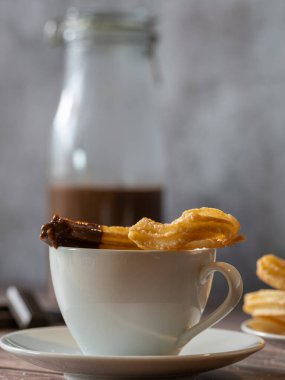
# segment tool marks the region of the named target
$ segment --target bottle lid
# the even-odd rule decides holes
[[[157,36],[154,29],[155,25],[155,19],[142,11],[129,13],[125,12],[81,12],[77,9],[73,8],[69,10],[64,18],[53,20],[47,22],[44,29],[45,35],[50,42],[54,44],[71,43],[77,41],[87,40],[94,41],[98,43],[145,43],[152,48],[157,40]]]

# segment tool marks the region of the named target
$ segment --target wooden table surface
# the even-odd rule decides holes
[[[231,365],[219,370],[215,370],[194,377],[198,380],[243,380],[257,380],[285,379],[285,347],[270,344],[266,343],[265,347],[260,351],[254,354],[248,358],[238,363]],[[48,379],[54,380],[64,378],[62,374],[52,372],[28,363],[0,349],[0,380],[29,379],[33,380]],[[229,316],[219,323],[216,327],[235,330],[239,330],[240,323],[247,318],[239,308]],[[9,330],[0,330],[0,335],[6,334]],[[194,378],[189,375],[189,379]]]

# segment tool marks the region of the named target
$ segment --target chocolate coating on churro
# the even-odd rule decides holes
[[[41,230],[40,239],[42,240],[50,246],[57,248],[60,246],[70,247],[93,248],[98,248],[102,240],[102,226],[94,223],[90,223],[79,221],[74,221],[54,215],[50,222],[42,226]]]

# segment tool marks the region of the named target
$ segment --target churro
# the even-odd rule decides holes
[[[199,208],[185,211],[180,217],[169,224],[164,224],[153,221],[147,218],[142,219],[129,229],[129,237],[136,245],[142,249],[167,250],[191,250],[201,248],[220,248],[232,245],[237,242],[244,240],[244,236],[239,235],[240,225],[236,218],[219,210],[211,208]]]
[[[75,221],[55,215],[51,221],[42,227],[40,238],[48,244],[56,248],[59,246],[93,248],[133,249],[156,250],[191,250],[201,248],[220,248],[231,245],[237,242],[244,240],[243,236],[239,234],[240,224],[233,216],[216,209],[210,208],[201,208],[186,211],[177,219],[169,224],[165,224],[159,223],[147,218],[143,218],[137,223],[131,227],[109,226],[102,225],[80,221]]]
[[[247,325],[251,328],[255,330],[264,332],[272,334],[285,335],[285,321],[280,320],[280,318],[274,317],[268,317],[263,316],[259,317],[255,317],[247,321]]]
[[[105,226],[94,223],[89,223],[81,221],[74,221],[66,218],[62,218],[55,214],[51,221],[43,226],[42,225],[40,239],[47,243],[47,244],[56,248],[60,246],[71,247],[111,249],[136,249],[137,247],[128,237],[128,233],[129,229],[127,227],[113,226]]]
[[[281,259],[271,253],[260,258],[257,262],[257,276],[265,283],[276,289],[281,290],[285,290],[285,260]]]
[[[280,318],[285,318],[285,291],[278,290],[272,289],[265,289],[250,293],[247,293],[244,297],[244,302],[243,309],[245,313],[249,314],[254,317],[259,316],[273,317]]]

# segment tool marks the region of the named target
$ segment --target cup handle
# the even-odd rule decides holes
[[[215,272],[220,272],[226,278],[228,285],[228,293],[226,298],[220,306],[214,311],[204,320],[198,323],[192,327],[184,331],[180,337],[178,342],[178,346],[182,347],[194,337],[201,332],[217,323],[227,315],[231,312],[238,303],[242,295],[243,291],[243,284],[241,276],[237,269],[230,264],[222,262],[217,262],[206,265],[202,269],[200,275],[200,283],[205,284],[208,279],[209,275]]]

